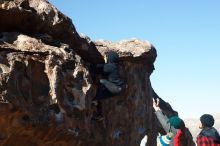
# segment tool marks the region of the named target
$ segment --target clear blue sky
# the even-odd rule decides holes
[[[148,40],[157,48],[158,56],[155,65],[155,70],[151,77],[152,86],[158,94],[160,96],[171,104],[174,109],[178,111],[181,117],[186,118],[197,118],[204,113],[220,113],[220,0],[186,0],[182,1],[172,0],[88,0],[70,0],[66,1],[60,0],[49,0],[53,4],[65,14],[71,18],[78,32],[88,35],[92,40],[103,39],[114,41],[131,38],[138,38],[144,40]]]

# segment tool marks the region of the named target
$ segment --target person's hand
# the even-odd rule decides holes
[[[140,146],[146,146],[148,138],[146,134],[143,139],[141,141]]]
[[[153,100],[153,107],[155,111],[161,110],[160,109],[159,105],[160,101],[158,97],[156,100],[156,102],[154,98],[152,98]]]

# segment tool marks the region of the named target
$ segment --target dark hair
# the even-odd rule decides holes
[[[201,116],[200,119],[201,122],[203,127],[212,127],[213,126],[215,121],[213,116],[209,114],[205,114]]]

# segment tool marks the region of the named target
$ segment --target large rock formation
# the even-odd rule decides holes
[[[152,107],[152,97],[158,97],[151,87],[151,83],[149,78],[154,68],[153,64],[156,58],[156,49],[148,42],[135,39],[122,41],[118,43],[113,43],[101,40],[94,42],[90,41],[87,37],[78,35],[70,19],[57,10],[56,8],[44,0],[6,0],[0,2],[0,111],[0,145],[7,146],[59,146],[126,146],[134,146],[139,145],[141,138],[147,133],[149,138],[148,145],[154,146],[157,134],[161,129],[155,117]],[[90,63],[103,63],[103,54],[109,50],[114,50],[120,55],[120,73],[126,82],[126,90],[119,96],[108,99],[102,101],[103,105],[104,121],[98,122],[91,120],[94,109],[91,105],[91,101],[96,92],[99,77],[93,74],[89,70]],[[169,116],[176,114],[168,103],[162,101],[164,112]]]

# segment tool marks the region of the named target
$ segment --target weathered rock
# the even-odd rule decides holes
[[[52,5],[48,1],[44,0],[5,0],[0,2],[0,32],[18,32],[29,35],[41,38],[42,41],[48,42],[48,41],[54,45],[58,46],[62,43],[69,44],[71,48],[82,56],[84,60],[92,62],[97,62],[97,59],[100,59],[100,55],[94,47],[94,46],[91,42],[89,43],[84,39],[80,37],[72,23],[71,19],[66,16],[60,12]],[[95,55],[92,54],[96,54],[96,58],[91,58]]]
[[[80,47],[80,38],[71,22],[71,19],[70,19],[57,10],[55,7],[50,4],[45,0],[13,0],[15,1],[8,0],[10,1],[5,1],[1,2],[0,13],[1,13],[0,18],[3,21],[0,21],[0,25],[1,25],[0,31],[18,31],[27,34],[35,34],[37,33],[42,34],[46,34],[50,35],[55,39],[65,42],[72,45],[76,47]],[[66,41],[67,38],[72,38],[67,40]]]
[[[0,9],[0,20],[5,20],[0,22],[0,112],[0,145],[7,146],[22,146],[26,145],[41,146],[89,146],[134,146],[139,145],[141,139],[146,133],[149,137],[148,146],[154,146],[156,142],[156,138],[157,134],[161,129],[154,114],[152,107],[152,97],[158,97],[151,87],[151,83],[149,78],[154,69],[153,64],[156,58],[156,49],[147,41],[143,41],[136,39],[126,40],[116,43],[101,40],[93,42],[86,36],[79,36],[69,18],[62,14],[53,6],[44,0],[9,0],[1,2]],[[102,63],[105,52],[110,50],[114,50],[119,54],[120,58],[119,66],[121,75],[126,82],[126,86],[125,90],[121,95],[107,99],[102,101],[104,118],[104,122],[98,122],[91,120],[94,109],[91,105],[91,101],[95,94],[98,82],[100,77],[95,75],[88,70],[91,63]],[[163,102],[162,108],[167,116],[171,116],[177,114],[168,103]]]

